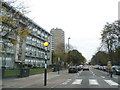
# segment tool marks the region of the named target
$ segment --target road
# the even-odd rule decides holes
[[[58,86],[56,88],[60,87],[65,88],[118,88],[119,83],[118,85],[118,78],[120,78],[116,75],[113,75],[113,78],[109,78],[111,77],[107,76],[107,73],[102,71],[91,69],[93,70],[87,71],[80,71],[79,73],[73,74],[71,78],[67,79],[66,81],[62,83]]]
[[[11,79],[4,79],[3,82],[3,88],[53,88],[51,89],[58,88],[108,88],[115,89],[113,88],[117,89],[119,87],[120,89],[120,76],[118,75],[113,75],[113,77],[112,78],[108,76],[107,77],[107,72],[99,70],[93,69],[88,70],[90,71],[82,71],[82,70],[77,73],[68,73],[68,71],[66,70],[60,71],[60,74],[59,74],[56,72],[52,72],[48,74],[47,85],[48,86],[44,86],[44,82],[43,78],[44,74],[31,76],[25,78]]]

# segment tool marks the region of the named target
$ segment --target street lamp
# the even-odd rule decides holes
[[[60,62],[60,57],[58,57],[58,73],[59,75],[60,67],[59,65],[61,64],[59,64]]]
[[[45,58],[45,63],[44,76],[44,86],[48,85],[47,84],[47,58]],[[44,47],[48,47],[49,45],[50,44],[46,41],[45,43],[44,41]],[[47,51],[45,49],[45,56],[47,56]]]
[[[70,36],[68,39],[68,53],[69,51],[70,46],[69,48],[69,42]]]
[[[69,45],[69,42],[70,36],[68,39],[68,58],[69,56],[69,47],[70,49]]]

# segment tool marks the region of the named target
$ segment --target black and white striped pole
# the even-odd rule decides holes
[[[45,48],[45,63],[44,76],[44,86],[48,85],[47,84],[47,57],[46,59],[47,55],[47,52]],[[48,42],[44,42],[44,47],[48,47],[49,45],[49,43]]]

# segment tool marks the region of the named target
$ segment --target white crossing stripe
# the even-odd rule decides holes
[[[101,76],[101,78],[105,78],[105,76]]]
[[[103,80],[106,82],[111,86],[115,85],[116,86],[120,85],[119,84],[111,80]]]
[[[98,80],[93,79],[89,79],[89,84],[92,85],[99,85],[97,81]]]
[[[71,84],[81,84],[82,80],[83,79],[77,79]]]
[[[69,79],[63,83],[61,84],[65,85],[71,81],[71,79]]]

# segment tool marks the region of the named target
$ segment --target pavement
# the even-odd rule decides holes
[[[3,79],[2,82],[2,88],[31,88],[33,85],[34,87],[32,88],[37,87],[40,88],[44,88],[45,87],[44,84],[44,73],[40,73],[42,74],[38,74],[27,76],[29,77],[15,78],[11,78]],[[59,72],[48,72],[47,75],[47,81],[48,81],[53,78],[57,77],[61,75],[61,73],[66,72],[64,69],[63,71],[59,71],[60,74],[57,73]]]

